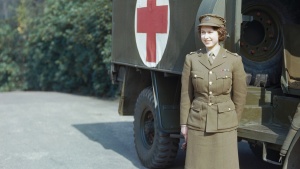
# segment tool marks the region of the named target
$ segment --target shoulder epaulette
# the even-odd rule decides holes
[[[196,54],[198,52],[190,52],[189,55]]]
[[[204,52],[202,51],[204,50],[201,49],[197,50],[197,52],[198,54]]]
[[[236,53],[231,52],[226,49],[226,52],[230,54],[236,56],[240,56]]]
[[[198,54],[202,53],[202,49],[198,49],[200,50],[194,51],[189,53],[189,55],[196,54]]]

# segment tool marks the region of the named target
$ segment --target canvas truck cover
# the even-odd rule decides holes
[[[189,53],[203,47],[198,37],[197,25],[199,24],[198,17],[207,13],[214,13],[227,17],[225,18],[235,24],[235,9],[239,4],[235,1],[230,1],[225,4],[224,0],[150,0],[113,0],[113,4],[112,55],[112,62],[117,64],[133,66],[133,67],[150,69],[178,74],[181,73],[185,57]],[[228,32],[232,34],[230,41],[235,41],[238,37],[239,33],[235,33],[236,24],[227,25]],[[235,46],[229,46],[234,43],[227,42],[227,50],[236,51]]]

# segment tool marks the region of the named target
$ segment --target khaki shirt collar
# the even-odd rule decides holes
[[[220,50],[221,46],[218,44],[214,46],[213,49],[212,48],[209,52],[207,48],[206,49],[208,57],[210,53],[213,53],[215,57],[217,56]]]

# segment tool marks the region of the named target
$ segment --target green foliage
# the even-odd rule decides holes
[[[21,0],[17,9],[17,26],[14,28],[0,28],[0,37],[9,33],[14,35],[8,36],[16,46],[12,46],[6,45],[7,39],[1,39],[0,48],[5,45],[5,50],[0,50],[0,58],[6,66],[0,65],[0,77],[1,88],[4,87],[8,90],[12,90],[18,88],[32,90],[36,90],[57,91],[102,96],[106,97],[115,95],[116,86],[111,85],[109,72],[110,68],[111,44],[111,31],[112,5],[111,0],[47,0],[42,4],[37,1],[30,1]],[[15,50],[18,43],[22,50]],[[39,13],[38,17],[33,17],[34,13]],[[6,81],[7,85],[3,85],[2,81]],[[43,7],[43,12],[39,9]],[[37,8],[32,7],[39,5]],[[25,76],[25,79],[20,78]],[[13,80],[13,83],[8,83]],[[4,86],[11,86],[10,88]]]
[[[0,30],[0,91],[21,90],[25,89],[26,87],[26,83],[25,83],[23,78],[24,66],[24,59],[22,56],[22,37],[17,34],[19,33],[15,30],[12,31],[11,25],[5,22],[0,22],[1,25]]]

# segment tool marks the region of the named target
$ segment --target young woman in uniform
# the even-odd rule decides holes
[[[246,99],[247,88],[246,81],[246,76],[240,56],[230,52],[222,47],[219,43],[225,40],[227,34],[225,26],[225,19],[217,15],[211,14],[206,14],[199,18],[200,23],[198,26],[199,36],[205,47],[187,55],[184,65],[182,75],[181,103],[180,104],[180,118],[181,130],[186,142],[186,154],[185,169],[239,169],[239,165],[237,145],[237,128],[243,109]]]

